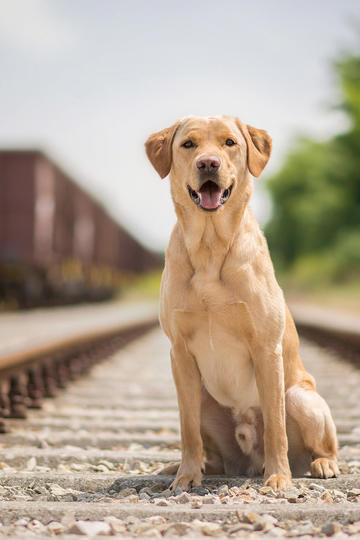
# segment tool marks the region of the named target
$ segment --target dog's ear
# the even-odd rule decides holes
[[[248,157],[247,155],[248,168],[251,174],[256,177],[260,176],[270,157],[272,146],[272,139],[266,131],[245,124],[238,119],[235,120],[244,137],[247,145]]]
[[[162,179],[165,178],[170,172],[172,160],[172,143],[177,129],[179,125],[179,121],[173,125],[149,136],[145,144],[146,153],[151,163]]]

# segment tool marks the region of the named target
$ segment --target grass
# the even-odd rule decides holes
[[[316,285],[301,285],[289,276],[278,276],[279,282],[283,289],[287,300],[299,301],[311,304],[315,304],[326,308],[338,310],[344,312],[360,314],[360,280],[352,280],[342,283],[330,283],[326,282],[322,284],[316,283]]]
[[[160,285],[162,270],[155,270],[139,276],[135,278],[131,283],[122,293],[122,297],[128,299],[159,299]]]

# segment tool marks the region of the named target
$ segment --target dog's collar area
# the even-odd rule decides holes
[[[225,203],[230,197],[233,185],[232,185],[224,190],[221,190],[217,184],[210,180],[205,182],[199,191],[193,190],[189,185],[187,186],[190,197],[197,206],[206,211],[215,211]]]

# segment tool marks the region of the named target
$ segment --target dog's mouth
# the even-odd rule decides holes
[[[214,211],[221,207],[230,197],[233,185],[223,190],[213,181],[209,180],[210,181],[205,182],[199,191],[195,191],[188,185],[188,189],[190,197],[196,205],[204,210],[209,211]]]

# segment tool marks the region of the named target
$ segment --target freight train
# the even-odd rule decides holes
[[[24,307],[82,301],[93,301],[107,299],[135,274],[162,267],[162,256],[147,249],[136,240],[106,212],[102,205],[87,193],[57,165],[40,151],[0,150],[0,305],[14,305]]]

